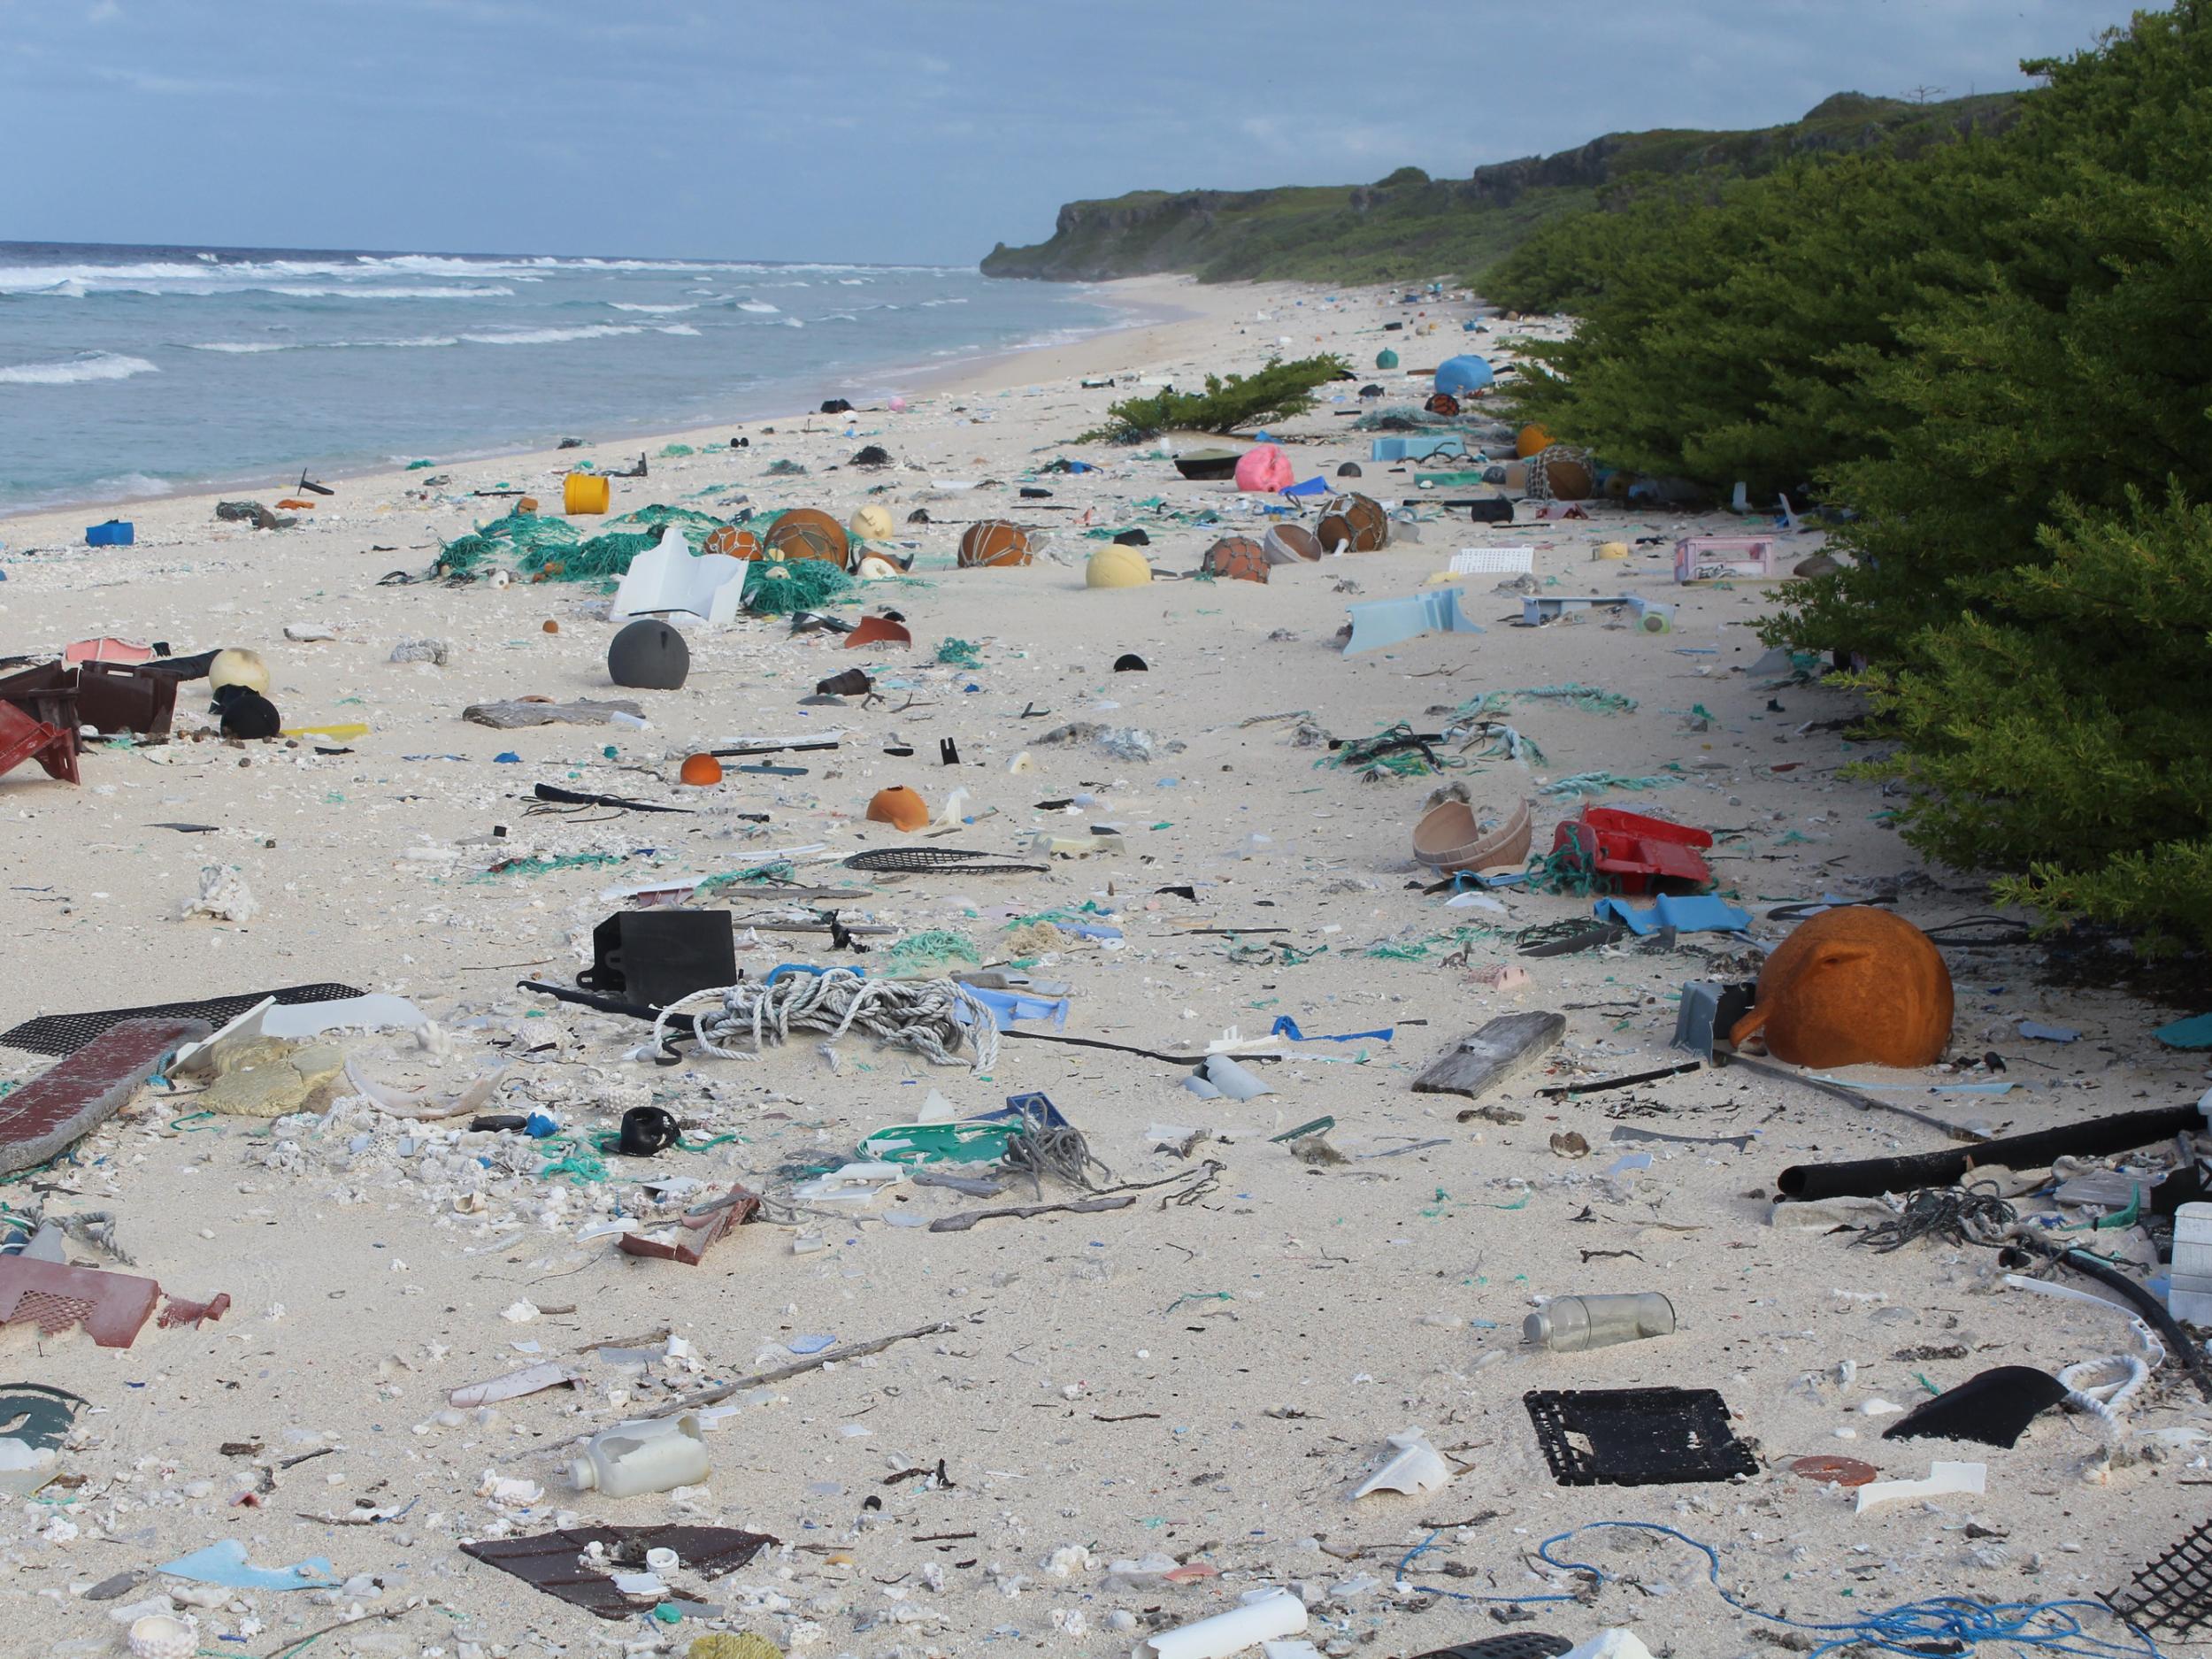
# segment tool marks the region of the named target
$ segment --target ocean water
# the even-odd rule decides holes
[[[0,242],[0,514],[66,501],[123,502],[202,487],[288,485],[302,468],[333,471],[549,447],[564,435],[601,442],[891,393],[917,373],[994,351],[1079,337],[1133,320],[1092,290],[1068,285],[986,280],[972,268],[50,244]]]

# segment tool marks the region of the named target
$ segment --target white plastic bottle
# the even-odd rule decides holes
[[[569,1466],[570,1479],[578,1490],[596,1490],[611,1498],[661,1492],[704,1480],[709,1471],[709,1458],[696,1413],[687,1412],[672,1418],[621,1423],[594,1436]]]

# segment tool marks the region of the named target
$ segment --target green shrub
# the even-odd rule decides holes
[[[1316,388],[1350,373],[1343,358],[1331,355],[1286,362],[1272,360],[1253,375],[1207,376],[1202,394],[1184,394],[1169,388],[1152,396],[1125,400],[1109,406],[1109,425],[1084,434],[1079,442],[1135,442],[1172,429],[1228,433],[1241,426],[1285,419],[1303,412],[1314,405]]]

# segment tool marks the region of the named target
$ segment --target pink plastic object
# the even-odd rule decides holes
[[[1772,574],[1774,544],[1770,538],[1694,536],[1678,540],[1675,549],[1675,580],[1678,583],[1737,578],[1763,578]]]
[[[1711,847],[1713,839],[1709,832],[1616,809],[1587,807],[1579,818],[1561,823],[1555,833],[1554,853],[1571,852],[1573,862],[1609,880],[1612,891],[1632,895],[1657,891],[1700,891],[1713,885],[1714,876],[1697,849]]]
[[[111,637],[103,637],[73,642],[65,648],[63,662],[65,666],[86,662],[142,663],[152,659],[156,654],[150,647]]]
[[[1237,461],[1233,481],[1240,491],[1253,493],[1277,493],[1289,487],[1294,480],[1293,467],[1280,448],[1272,444],[1261,444],[1248,450]]]

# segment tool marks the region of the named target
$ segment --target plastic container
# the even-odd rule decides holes
[[[1524,1320],[1524,1340],[1561,1354],[1672,1333],[1676,1328],[1675,1314],[1668,1297],[1659,1293],[1557,1297]]]
[[[2170,1281],[2168,1300],[2169,1311],[2178,1320],[2200,1325],[2212,1319],[2212,1203],[2191,1202],[2178,1205],[2175,1211]]]
[[[611,482],[605,476],[593,473],[572,472],[565,476],[564,482],[564,512],[570,515],[603,514],[608,511],[611,504]]]
[[[101,524],[89,526],[85,530],[85,542],[87,546],[131,545],[134,544],[134,525],[130,521],[111,519]]]
[[[578,1490],[595,1491],[617,1498],[661,1492],[704,1480],[710,1466],[696,1413],[686,1412],[673,1418],[621,1423],[593,1437],[569,1466],[570,1479]]]

